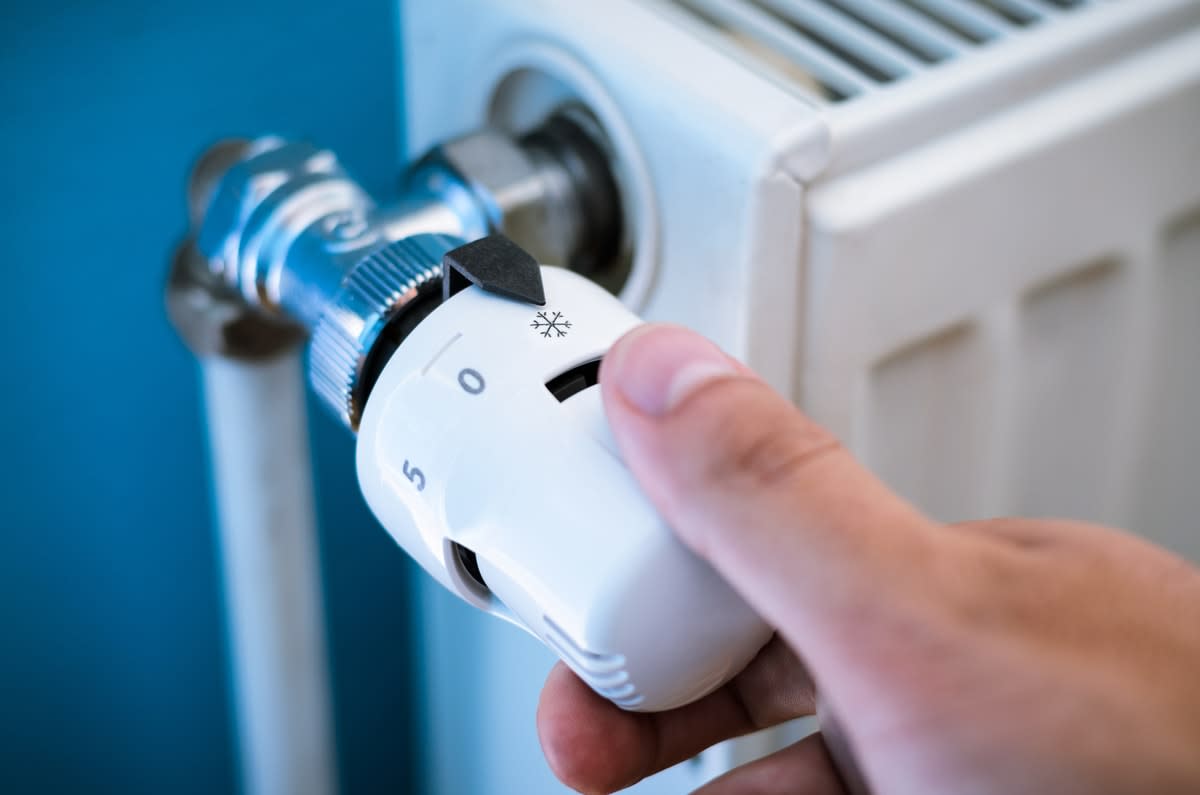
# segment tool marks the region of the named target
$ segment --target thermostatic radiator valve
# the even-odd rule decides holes
[[[622,253],[622,211],[603,140],[585,116],[568,110],[519,139],[488,130],[440,146],[412,169],[404,199],[381,208],[344,172],[330,152],[273,138],[219,145],[200,163],[192,191],[197,238],[177,256],[168,295],[177,326],[199,354],[256,355],[310,333],[309,380],[326,405],[357,435],[357,476],[370,507],[394,539],[436,579],[469,603],[520,625],[548,646],[597,692],[623,708],[650,711],[674,708],[709,693],[743,668],[770,636],[770,630],[709,566],[683,547],[655,512],[624,465],[607,426],[597,381],[601,359],[618,338],[641,321],[592,279]]]

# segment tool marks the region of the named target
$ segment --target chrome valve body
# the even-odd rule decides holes
[[[308,370],[314,390],[350,429],[356,428],[373,376],[409,327],[434,309],[441,296],[429,287],[440,279],[442,254],[462,243],[495,232],[506,233],[543,262],[591,272],[617,257],[622,241],[621,214],[616,187],[598,131],[578,111],[556,113],[535,130],[518,138],[489,128],[439,145],[411,169],[403,195],[393,204],[380,205],[346,174],[333,152],[273,137],[218,143],[197,163],[189,190],[194,236],[176,256],[167,297],[171,315],[182,334],[199,355],[257,356],[309,333],[313,337]]]

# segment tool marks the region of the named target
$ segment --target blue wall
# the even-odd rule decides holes
[[[54,1],[5,5],[0,12],[0,242],[4,280],[0,308],[4,361],[0,408],[0,526],[0,792],[214,793],[234,790],[237,782],[221,602],[195,364],[166,324],[161,289],[167,254],[185,228],[184,178],[191,161],[207,143],[222,136],[270,131],[303,136],[334,148],[370,188],[386,193],[396,172],[394,9],[389,0],[124,3]],[[365,511],[354,482],[351,439],[314,410],[324,571],[344,792],[408,791],[414,753],[408,594],[413,568]]]

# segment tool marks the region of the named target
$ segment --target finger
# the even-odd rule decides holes
[[[809,795],[844,795],[845,791],[819,733],[809,736],[782,750],[733,770],[696,791],[695,795]]]
[[[675,326],[643,326],[619,341],[605,360],[600,378],[609,420],[629,467],[677,535],[710,563],[768,620],[792,640],[847,625],[866,611],[905,603],[905,592],[926,589],[935,549],[933,539],[937,528],[865,470],[826,432],[762,382],[699,336]],[[881,587],[887,589],[888,600],[880,600]]]
[[[737,677],[710,695],[678,709],[659,713],[626,712],[597,695],[560,662],[550,673],[542,693],[537,716],[539,738],[550,767],[563,782],[578,790],[607,792],[629,786],[643,778],[689,758],[715,743],[814,712],[814,692],[810,678],[791,650],[779,639],[773,639]]]
[[[1057,545],[1072,528],[1075,523],[1062,521],[999,517],[990,519],[965,521],[950,525],[951,530],[964,531],[976,537],[981,537],[999,541],[1023,548],[1034,549]]]
[[[1022,517],[998,517],[989,519],[965,521],[953,524],[950,528],[956,531],[966,531],[977,538],[988,538],[1028,550],[1047,549],[1069,546],[1076,555],[1102,550],[1117,544],[1121,547],[1120,552],[1127,553],[1127,546],[1131,543],[1143,547],[1151,547],[1146,542],[1122,531],[1092,523],[1066,519],[1033,519]],[[1093,543],[1098,539],[1104,539],[1104,544]]]

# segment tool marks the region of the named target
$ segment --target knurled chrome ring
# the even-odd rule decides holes
[[[422,286],[441,277],[441,260],[446,252],[461,245],[463,241],[448,235],[424,234],[409,237],[385,246],[361,260],[346,274],[336,294],[319,319],[313,333],[309,356],[309,376],[314,391],[342,420],[352,431],[357,429],[365,397],[358,392],[366,360],[380,334],[391,319],[416,298]]]

